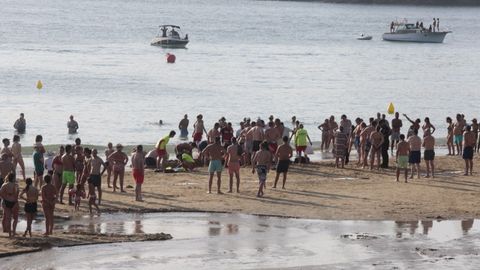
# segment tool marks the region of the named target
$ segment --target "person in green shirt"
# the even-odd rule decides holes
[[[167,136],[165,136],[158,141],[155,147],[157,151],[157,170],[160,170],[160,167],[163,171],[165,169],[165,165],[168,158],[168,154],[166,149],[167,143],[168,145],[169,140],[175,136],[176,132],[172,130]]]
[[[312,143],[307,131],[304,128],[303,124],[300,124],[298,128],[295,133],[295,141],[296,151],[298,156],[301,157],[302,151],[304,154],[305,158],[307,158],[306,150],[307,146],[307,138],[311,146],[312,144]]]

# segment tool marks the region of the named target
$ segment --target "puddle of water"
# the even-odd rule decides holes
[[[133,267],[144,269],[194,269],[221,269],[227,266],[231,269],[287,268],[312,269],[359,268],[370,268],[376,264],[389,269],[394,267],[431,269],[433,262],[436,269],[456,264],[464,265],[472,261],[480,262],[475,253],[479,245],[480,221],[476,220],[452,221],[420,221],[404,222],[382,221],[331,221],[262,217],[238,214],[178,213],[156,213],[154,214],[112,214],[91,218],[81,218],[65,221],[57,225],[57,229],[105,233],[153,233],[164,232],[172,234],[174,240],[166,241],[84,246],[67,248],[57,248],[39,253],[17,256],[0,260],[1,265],[7,269],[113,269],[129,269]],[[42,222],[36,222],[33,230],[42,230]]]

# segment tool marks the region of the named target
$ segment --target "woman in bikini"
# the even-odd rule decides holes
[[[424,133],[424,137],[426,133],[427,134],[428,131],[430,135],[434,133],[436,129],[431,123],[428,116],[424,120],[424,124],[422,125],[422,129]]]
[[[453,133],[454,125],[452,119],[449,117],[446,118],[447,126],[447,139],[448,155],[455,155],[455,148],[453,140]]]
[[[3,229],[4,227],[4,232],[8,232],[10,237],[15,236],[16,232],[16,228],[18,220],[18,213],[19,209],[18,200],[19,190],[17,185],[15,182],[15,173],[9,173],[5,179],[5,182],[0,189],[0,196],[3,200],[2,205],[4,213],[2,221]],[[11,223],[13,218],[13,224]]]
[[[39,194],[38,189],[37,189],[33,186],[32,185],[33,182],[31,178],[27,178],[26,181],[26,186],[22,191],[20,194],[20,198],[24,199],[25,200],[25,204],[24,209],[27,220],[27,227],[23,236],[24,237],[28,234],[32,237],[31,229],[31,225],[34,218],[37,212],[37,203]]]
[[[318,126],[318,130],[319,128],[322,132],[322,136],[321,151],[325,150],[324,149],[328,151],[330,142],[330,127],[329,120],[327,119],[325,119],[324,123]]]
[[[58,154],[54,157],[54,158],[52,162],[53,168],[54,173],[52,178],[53,184],[58,192],[59,192],[62,184],[62,178],[63,168],[62,157],[65,153],[65,149],[63,145],[59,148]]]

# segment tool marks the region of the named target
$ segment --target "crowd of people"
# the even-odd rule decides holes
[[[130,158],[121,144],[108,143],[105,153],[105,161],[98,156],[98,150],[82,146],[80,138],[76,139],[74,144],[61,145],[56,153],[46,152],[41,135],[37,135],[33,147],[33,179],[26,176],[19,135],[15,133],[11,147],[9,138],[2,139],[3,146],[0,150],[0,194],[3,210],[2,222],[3,230],[11,236],[15,235],[19,212],[19,200],[25,200],[24,209],[27,227],[24,235],[31,234],[31,224],[36,215],[40,195],[45,219],[46,230],[45,235],[51,235],[53,228],[53,216],[56,203],[64,204],[65,189],[68,196],[68,203],[75,211],[79,210],[83,199],[87,199],[90,213],[95,209],[98,213],[102,200],[102,176],[106,171],[108,188],[115,192],[125,192],[125,166],[131,160],[132,176],[135,183],[135,201],[142,201],[142,185],[144,180],[145,168],[152,168],[159,172],[174,172],[181,168],[186,171],[194,171],[196,167],[208,164],[208,193],[212,193],[213,179],[217,180],[217,193],[222,194],[222,170],[228,169],[229,183],[228,192],[240,192],[240,167],[250,167],[257,174],[259,183],[257,197],[263,197],[268,173],[274,169],[276,174],[271,188],[276,188],[279,180],[282,175],[282,189],[286,187],[287,174],[295,153],[294,163],[308,163],[312,144],[309,134],[301,122],[295,116],[286,124],[272,115],[267,120],[243,118],[237,130],[223,116],[207,131],[201,113],[193,124],[192,140],[188,142],[190,122],[186,114],[178,126],[182,142],[174,146],[174,151],[177,161],[170,158],[168,147],[170,140],[178,134],[172,130],[158,141],[154,149],[146,154],[141,144],[134,148]],[[408,125],[406,133],[402,133],[403,124],[398,111],[390,122],[386,119],[386,115],[378,113],[366,121],[357,117],[353,123],[343,114],[338,124],[332,115],[317,127],[321,132],[321,151],[331,151],[334,155],[336,167],[342,168],[349,163],[352,151],[356,152],[356,165],[370,170],[390,167],[389,158],[394,157],[396,165],[396,182],[404,171],[406,183],[416,175],[420,179],[421,149],[426,167],[426,177],[435,177],[435,156],[436,140],[433,135],[437,131],[427,116],[423,121],[403,115]],[[474,153],[479,151],[480,142],[478,137],[479,127],[476,118],[467,123],[464,115],[457,114],[454,122],[450,117],[446,118],[448,155],[461,155],[465,161],[465,176],[472,175]],[[14,125],[17,132],[25,132],[26,121],[22,113]],[[78,125],[72,115],[67,125],[69,133],[76,132]],[[20,190],[16,174],[18,166],[26,186]]]

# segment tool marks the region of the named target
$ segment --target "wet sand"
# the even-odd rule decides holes
[[[291,167],[285,190],[271,188],[274,178],[274,172],[270,172],[267,179],[267,189],[263,198],[256,198],[258,183],[257,176],[252,173],[250,168],[241,168],[241,193],[227,193],[228,177],[225,170],[222,175],[222,190],[225,194],[207,194],[208,174],[205,166],[194,173],[178,173],[166,174],[147,171],[143,188],[145,202],[135,202],[132,177],[128,173],[125,180],[127,193],[114,193],[106,187],[106,176],[103,177],[103,201],[100,207],[103,212],[188,212],[192,211],[205,212],[227,212],[275,216],[335,220],[395,220],[400,221],[419,220],[479,218],[480,214],[478,207],[480,191],[480,180],[477,173],[473,176],[463,176],[463,160],[459,157],[437,157],[437,175],[435,179],[429,178],[414,179],[409,183],[395,182],[394,169],[375,171],[361,169],[349,164],[344,170],[335,168],[332,160],[306,165],[295,165]],[[88,210],[87,200],[83,200],[80,212],[74,212],[73,207],[65,205],[57,205],[56,216],[84,216]],[[7,238],[3,236],[0,240],[0,246],[8,247],[0,253],[25,250],[25,246]],[[103,237],[96,235],[82,235],[85,243],[101,243]],[[51,241],[53,246],[63,246],[62,242]],[[59,234],[64,238],[68,241],[69,234]],[[474,172],[479,170],[479,165],[474,165]],[[216,193],[216,179],[212,191]],[[111,242],[116,242],[114,238],[107,238]]]
[[[478,206],[480,191],[480,180],[477,174],[473,176],[463,176],[463,160],[458,157],[437,157],[437,173],[435,178],[414,179],[408,183],[395,182],[394,169],[375,171],[365,170],[349,164],[345,169],[335,169],[333,160],[313,164],[292,166],[287,181],[286,190],[271,188],[276,173],[270,172],[267,179],[267,189],[263,198],[257,198],[258,182],[256,174],[252,174],[251,168],[241,168],[241,193],[226,193],[228,188],[228,172],[222,172],[222,191],[226,194],[220,195],[216,194],[216,180],[214,179],[212,194],[206,194],[208,183],[207,167],[197,168],[198,172],[165,174],[147,171],[143,188],[145,202],[135,202],[132,178],[130,174],[126,174],[127,193],[114,193],[106,187],[106,176],[103,177],[104,194],[101,209],[108,212],[122,211],[127,212],[144,212],[179,211],[238,212],[248,214],[335,220],[400,220],[480,218]],[[72,207],[60,205],[56,214],[67,215],[75,215]],[[86,202],[82,202],[82,214],[86,211]],[[478,163],[474,168],[474,172],[479,170]]]

